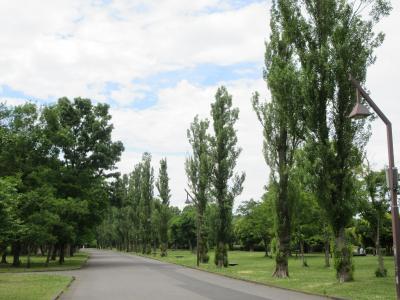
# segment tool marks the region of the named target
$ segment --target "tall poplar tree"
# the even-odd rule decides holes
[[[186,159],[185,168],[188,179],[189,188],[193,195],[197,211],[197,237],[199,261],[205,263],[209,261],[207,241],[207,233],[204,214],[207,206],[210,179],[212,164],[210,153],[210,138],[207,132],[209,125],[208,120],[199,120],[197,115],[187,132],[188,139],[192,147],[193,155]]]
[[[151,252],[152,231],[151,224],[152,207],[153,199],[154,170],[151,166],[151,154],[146,152],[142,155],[141,170],[141,209],[142,207],[141,216],[143,230],[142,233],[143,247],[142,252],[145,254],[150,254]]]
[[[167,256],[168,240],[168,232],[169,210],[169,202],[171,195],[170,196],[169,179],[167,169],[167,162],[166,158],[160,160],[159,176],[156,185],[161,201],[160,210],[160,224],[159,231],[161,246],[160,244],[161,252],[161,256]]]
[[[218,267],[228,267],[228,256],[227,249],[231,234],[232,213],[232,209],[235,197],[239,195],[242,191],[242,185],[245,179],[245,174],[234,174],[237,158],[242,150],[236,146],[237,142],[237,135],[234,126],[238,118],[239,112],[239,108],[232,108],[232,96],[228,94],[227,88],[221,86],[217,91],[215,98],[215,102],[211,104],[211,115],[213,120],[214,136],[211,140],[213,165],[212,180],[212,192],[217,203],[216,240],[215,263]]]
[[[131,215],[133,227],[133,250],[136,252],[140,252],[142,245],[141,235],[142,231],[141,216],[141,164],[139,163],[134,166],[134,169],[130,175],[128,191],[128,197],[131,203],[132,207],[132,215]]]
[[[355,103],[355,93],[348,79],[350,73],[362,83],[366,78],[367,67],[376,60],[372,51],[382,43],[384,37],[383,33],[375,34],[374,26],[381,18],[389,13],[391,8],[387,0],[361,0],[357,1],[337,0],[278,0],[278,8],[283,17],[283,28],[296,48],[305,78],[304,90],[306,95],[308,138],[307,150],[312,167],[310,171],[315,177],[314,189],[321,206],[325,211],[335,237],[335,268],[340,282],[353,280],[353,267],[350,248],[346,240],[345,229],[350,223],[356,211],[355,174],[354,169],[361,164],[361,153],[368,138],[368,129],[365,122],[352,122],[348,116]]]
[[[303,108],[303,98],[301,92],[301,73],[296,67],[294,59],[294,48],[282,30],[281,18],[274,1],[271,11],[271,35],[266,48],[265,63],[265,78],[271,93],[271,101],[261,104],[257,92],[252,99],[253,107],[263,127],[264,143],[264,157],[271,170],[270,177],[270,187],[275,190],[275,233],[277,245],[274,276],[282,278],[289,276],[288,263],[288,257],[290,253],[290,248],[292,225],[292,210],[296,195],[291,172],[295,161],[295,153],[304,135]]]

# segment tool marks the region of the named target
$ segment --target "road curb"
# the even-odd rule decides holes
[[[69,271],[73,270],[77,270],[81,269],[85,267],[90,257],[90,253],[86,252],[87,256],[80,266],[73,267],[67,268],[60,268],[44,269],[34,270],[34,269],[27,271],[25,269],[22,271],[0,272],[0,274],[22,274],[37,273],[56,272]]]
[[[70,287],[75,280],[76,279],[75,276],[72,276],[70,281],[67,285],[67,286],[62,289],[52,300],[56,300],[60,299],[61,295]]]

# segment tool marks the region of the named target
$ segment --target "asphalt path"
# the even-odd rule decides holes
[[[110,251],[89,249],[90,258],[87,264],[80,270],[62,272],[74,275],[76,279],[65,293],[61,296],[62,300],[72,299],[77,300],[85,299],[108,300],[130,299],[139,300],[203,300],[209,299],[216,300],[283,300],[287,299],[298,300],[308,299],[315,300],[322,300],[327,298],[305,294],[228,278],[206,272],[183,267],[137,256]]]

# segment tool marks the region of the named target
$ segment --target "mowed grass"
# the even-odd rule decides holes
[[[60,292],[71,282],[72,278],[71,276],[50,275],[28,274],[0,274],[0,299],[9,300],[48,300],[53,299]]]
[[[60,265],[57,260],[55,261],[50,261],[48,267],[45,267],[46,256],[31,256],[31,268],[26,268],[27,256],[21,256],[20,259],[22,263],[19,267],[12,267],[12,256],[7,256],[7,260],[8,264],[0,264],[0,273],[9,272],[29,272],[48,271],[65,270],[78,269],[86,262],[88,258],[88,254],[84,252],[78,252],[72,257],[66,257],[64,264]]]
[[[302,267],[300,258],[291,257],[289,261],[289,279],[279,279],[272,277],[274,266],[274,260],[270,258],[264,257],[264,253],[258,252],[229,251],[229,262],[238,264],[239,265],[226,268],[218,269],[213,262],[214,260],[214,253],[210,251],[210,262],[207,264],[201,264],[199,268],[209,271],[225,275],[236,278],[248,280],[275,286],[297,290],[324,295],[333,296],[348,299],[372,300],[383,299],[395,299],[394,263],[392,257],[385,257],[385,266],[388,271],[388,277],[384,278],[377,278],[374,273],[377,266],[377,257],[372,256],[360,257],[354,257],[355,272],[354,274],[355,280],[352,282],[341,284],[337,282],[333,267],[327,268],[324,267],[324,259],[323,254],[307,255],[307,262],[310,267]],[[164,261],[191,267],[196,267],[196,256],[189,251],[179,250],[169,250],[167,258],[161,258],[158,253],[155,257],[151,255],[149,257]]]

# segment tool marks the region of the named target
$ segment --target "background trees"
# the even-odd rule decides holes
[[[22,252],[28,255],[28,268],[30,264],[29,256],[40,247],[42,253],[47,252],[48,260],[58,254],[60,263],[64,263],[64,255],[72,255],[76,246],[85,242],[102,219],[108,198],[105,192],[107,171],[112,170],[123,149],[122,143],[111,141],[112,126],[107,105],[100,104],[93,106],[89,99],[76,98],[73,102],[63,97],[57,104],[40,108],[30,103],[14,107],[1,106],[1,135],[0,164],[2,169],[0,175],[4,190],[0,206],[7,212],[6,225],[0,237],[3,253],[11,243],[16,267],[19,263],[19,257]]]
[[[143,239],[143,247],[142,251],[145,255],[151,253],[151,249],[152,245],[151,241],[152,233],[151,221],[153,200],[153,186],[154,178],[153,169],[151,166],[151,154],[147,152],[143,154],[141,165],[141,200],[141,222],[143,230],[142,241]]]
[[[270,243],[273,235],[274,227],[273,204],[265,196],[263,202],[257,202],[252,199],[243,202],[238,208],[236,212],[236,218],[234,224],[234,233],[235,237],[241,245],[243,245],[245,250],[254,251],[254,248],[261,243],[265,250],[265,256],[270,256]]]
[[[381,248],[381,238],[382,224],[389,209],[389,205],[388,188],[386,184],[385,171],[372,171],[368,163],[365,167],[364,177],[365,187],[369,201],[364,202],[361,209],[361,214],[366,222],[369,230],[370,236],[375,245],[375,253],[378,258],[378,266],[375,272],[377,277],[386,277],[387,272],[384,266],[383,258]]]

